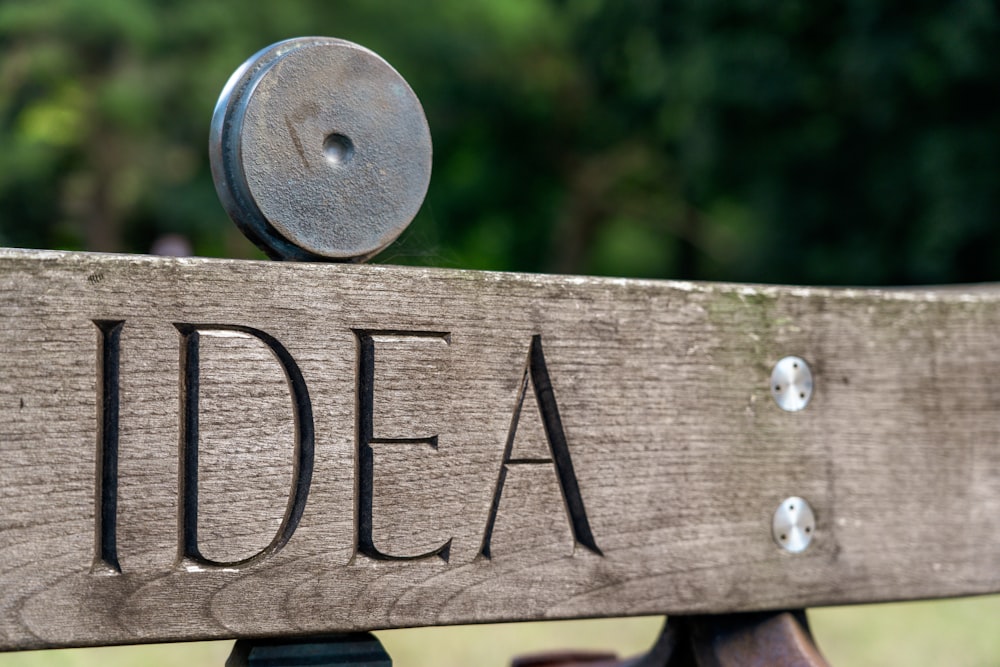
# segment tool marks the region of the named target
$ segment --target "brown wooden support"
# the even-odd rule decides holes
[[[585,652],[557,652],[514,658],[511,667],[829,667],[812,640],[804,610],[794,611],[673,617],[669,619],[656,643],[647,654],[619,661],[613,654]]]

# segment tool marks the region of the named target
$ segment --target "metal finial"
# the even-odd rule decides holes
[[[244,63],[229,79],[216,106],[211,126],[210,159],[217,192],[228,214],[253,242],[273,258],[300,260],[364,261],[393,242],[417,214],[429,184],[432,148],[429,129],[420,102],[402,77],[376,53],[350,42],[326,37],[303,37],[283,41],[263,49]]]

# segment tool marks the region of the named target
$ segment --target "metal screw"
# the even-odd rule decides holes
[[[790,553],[799,553],[805,550],[812,541],[815,530],[815,519],[812,509],[807,501],[800,497],[789,497],[784,500],[775,511],[772,521],[772,534],[776,543]]]
[[[275,259],[363,261],[389,245],[408,226],[421,205],[429,183],[432,151],[430,133],[420,102],[402,77],[377,54],[350,42],[326,37],[304,37],[279,42],[256,53],[233,74],[220,96],[212,120],[210,146],[212,172],[220,198],[228,214],[252,241]]]
[[[801,357],[791,356],[782,359],[774,366],[770,380],[770,391],[778,406],[785,411],[794,412],[804,409],[808,404],[811,398],[813,390],[813,376],[809,366]]]

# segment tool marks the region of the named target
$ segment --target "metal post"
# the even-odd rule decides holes
[[[243,639],[237,641],[224,667],[391,667],[393,662],[377,638],[369,633],[351,633],[339,635],[329,635],[300,639],[253,640]]]
[[[422,203],[430,178],[432,149],[429,129],[418,99],[402,77],[377,54],[350,42],[326,37],[303,37],[272,44],[250,58],[229,78],[214,111],[209,147],[213,177],[224,208],[240,229],[272,258],[281,260],[362,262],[389,245],[410,223]],[[391,660],[377,638],[367,632],[289,640],[242,639],[237,642],[225,667],[391,667]]]

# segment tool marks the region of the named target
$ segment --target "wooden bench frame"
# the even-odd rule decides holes
[[[6,250],[0,252],[2,450],[0,647],[5,650],[240,637],[277,637],[424,625],[664,613],[683,620],[673,629],[706,647],[778,623],[784,636],[800,636],[802,627],[772,615],[748,631],[715,614],[1000,592],[1000,421],[998,413],[1000,290],[842,290],[484,273],[391,267],[273,263]],[[790,495],[808,499],[816,514],[814,541],[803,553],[787,553],[771,536],[772,513]],[[816,392],[805,410],[786,413],[771,396],[771,368],[790,353],[812,365]]]

